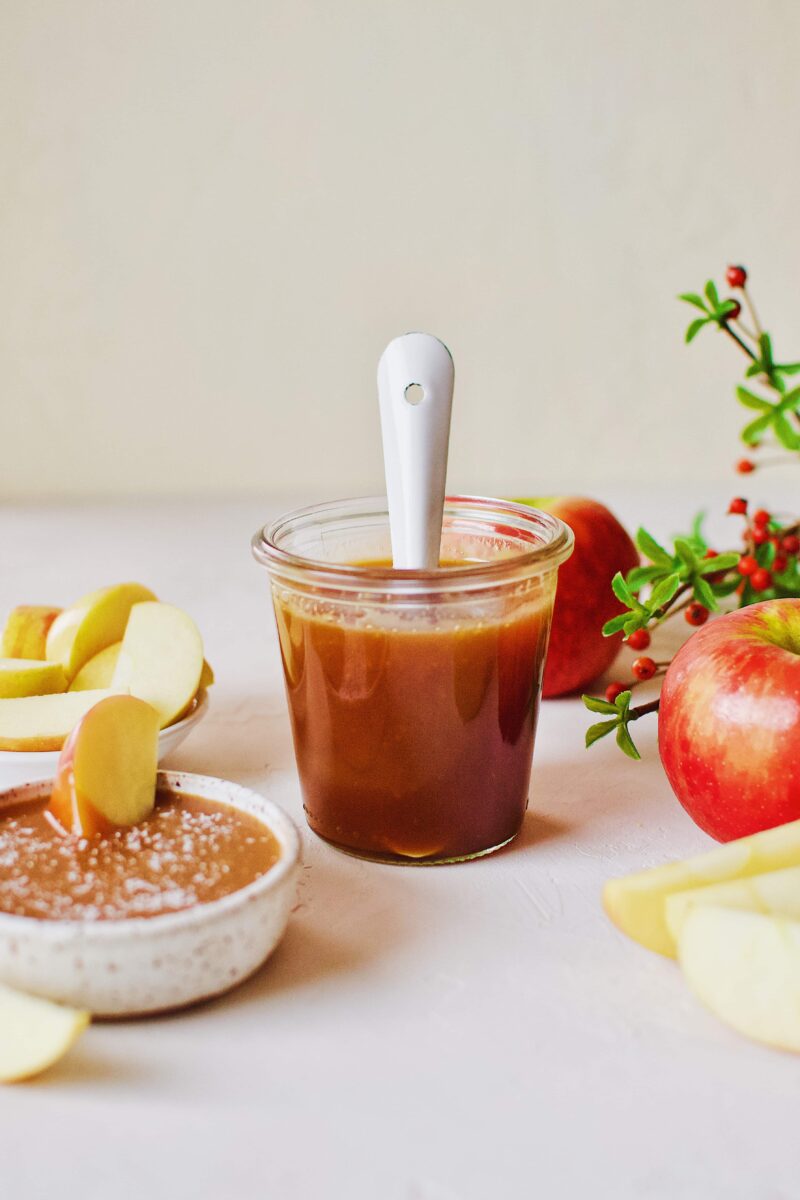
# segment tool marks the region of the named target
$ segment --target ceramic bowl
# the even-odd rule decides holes
[[[284,933],[294,896],[300,849],[299,835],[292,821],[276,804],[254,792],[230,782],[188,773],[159,771],[158,789],[197,796],[224,803],[251,814],[268,827],[280,845],[280,860],[256,881],[218,900],[155,917],[99,921],[46,920],[0,913],[0,983],[109,1017],[132,1016],[179,1008],[225,992],[252,974],[274,950]],[[0,792],[0,814],[11,805],[48,795],[50,783],[38,782]]]
[[[30,782],[53,778],[56,772],[60,751],[27,752],[26,751],[0,751],[0,789],[14,787]],[[203,692],[198,698],[188,715],[178,722],[160,731],[159,736],[159,762],[178,747],[206,714],[209,704],[207,693]]]

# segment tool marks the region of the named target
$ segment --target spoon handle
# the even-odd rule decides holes
[[[394,339],[385,349],[378,366],[378,386],[386,484],[389,510],[393,564],[397,569],[433,569],[439,562],[454,376],[453,360],[446,346],[431,334],[409,333]]]

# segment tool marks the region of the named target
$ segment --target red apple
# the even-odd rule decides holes
[[[753,605],[720,617],[699,629],[678,652],[664,677],[659,714],[659,748],[663,764],[676,797],[699,826],[719,841],[729,841],[800,818],[800,599],[776,599]]]
[[[612,577],[619,571],[625,574],[639,563],[638,552],[628,533],[610,510],[597,501],[582,497],[558,496],[521,501],[553,514],[570,526],[575,536],[575,547],[572,555],[559,569],[558,584],[549,649],[544,674],[543,697],[552,697],[576,691],[591,683],[607,669],[619,651],[622,635],[604,639],[601,631],[604,623],[623,609],[611,590]]]

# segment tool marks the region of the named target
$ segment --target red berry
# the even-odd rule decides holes
[[[747,274],[745,268],[739,265],[732,265],[727,268],[726,275],[726,280],[729,286],[735,288],[743,288],[746,282]]]
[[[759,509],[752,516],[753,525],[764,527],[768,525],[771,519],[771,515],[767,510]]]
[[[702,626],[707,620],[709,615],[709,611],[705,606],[698,602],[692,602],[687,607],[685,611],[685,619],[691,626]]]
[[[605,693],[606,700],[610,703],[614,704],[618,696],[628,689],[628,685],[618,681],[613,682],[606,688]]]
[[[646,650],[650,644],[651,638],[649,632],[645,629],[639,629],[632,632],[626,640],[626,644],[634,650]]]
[[[728,514],[745,514],[747,511],[747,499],[740,497],[736,497],[731,500],[728,510]]]
[[[740,559],[738,565],[738,570],[741,575],[746,576],[751,576],[759,569],[757,561],[753,556],[747,555],[743,555]]]
[[[797,535],[789,534],[784,536],[781,543],[783,549],[789,554],[796,554],[800,548],[800,539]]]
[[[642,656],[633,661],[632,667],[632,671],[637,680],[644,681],[649,680],[655,675],[657,667],[655,661],[651,658],[646,656]]]
[[[756,464],[750,459],[743,458],[735,464],[735,468],[738,473],[745,474],[753,472],[756,468]]]
[[[764,527],[758,526],[753,529],[751,534],[753,542],[757,545],[765,544],[769,539],[768,531]]]
[[[777,555],[773,561],[772,568],[775,573],[779,574],[786,570],[788,560],[784,555]]]
[[[705,551],[704,558],[707,559],[711,559],[717,557],[717,551],[713,549],[709,548]]]
[[[760,592],[767,590],[772,584],[772,576],[770,572],[764,568],[759,568],[750,576],[750,581],[751,585],[755,591]]]
[[[741,306],[738,301],[733,301],[733,306],[724,316],[724,321],[737,320],[741,313]]]

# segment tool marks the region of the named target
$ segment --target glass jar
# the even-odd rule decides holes
[[[298,769],[308,823],[314,832],[340,849],[370,859],[417,864],[461,861],[491,852],[510,841],[519,830],[526,809],[541,685],[559,566],[571,553],[573,540],[570,528],[549,514],[509,501],[454,495],[445,504],[439,569],[392,570],[388,511],[385,499],[358,499],[324,504],[288,513],[258,532],[252,541],[255,558],[269,569]]]

